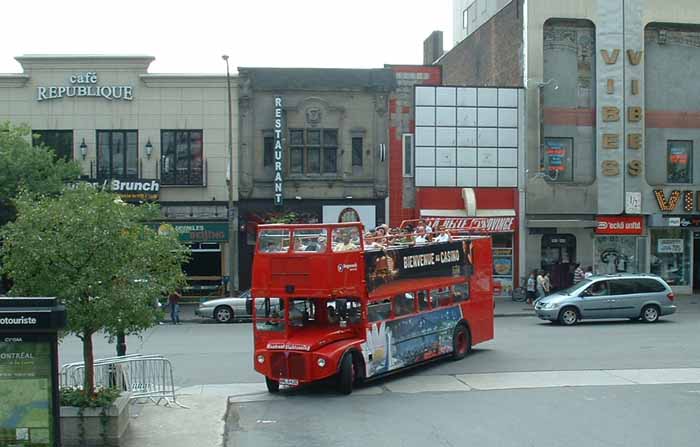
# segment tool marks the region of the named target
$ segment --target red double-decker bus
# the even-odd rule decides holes
[[[468,354],[473,345],[492,339],[494,335],[491,240],[487,237],[464,237],[441,243],[365,247],[361,223],[342,223],[338,224],[259,225],[252,284],[255,369],[265,376],[268,391],[277,392],[280,386],[294,386],[335,377],[339,391],[348,395],[356,382],[376,377],[446,355],[459,360]]]

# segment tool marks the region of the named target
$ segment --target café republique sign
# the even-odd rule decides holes
[[[97,85],[98,77],[96,72],[75,73],[69,77],[69,85],[59,86],[37,86],[37,101],[41,101],[69,97],[100,97],[109,100],[122,100],[129,101],[133,100],[133,86],[120,85]]]

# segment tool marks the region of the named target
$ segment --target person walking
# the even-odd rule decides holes
[[[545,295],[544,286],[545,279],[544,278],[544,271],[540,270],[536,278],[536,283],[537,297],[542,299]]]
[[[528,304],[532,305],[537,296],[536,275],[536,271],[533,270],[530,274],[527,280],[526,290],[527,300]]]
[[[180,322],[179,313],[180,309],[179,302],[181,298],[180,294],[176,289],[169,295],[168,300],[170,307],[171,319],[173,324],[179,324]]]
[[[576,263],[575,268],[573,276],[573,282],[574,284],[578,284],[579,282],[583,281],[585,273],[584,272],[580,265],[581,264]]]
[[[551,291],[551,282],[550,273],[546,272],[544,276],[543,287],[545,294],[545,295],[549,295]]]

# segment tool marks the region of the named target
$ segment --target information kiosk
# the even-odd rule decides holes
[[[66,319],[65,307],[57,305],[55,298],[0,298],[0,447],[50,447],[59,446],[60,442],[57,337],[58,330],[65,327]]]

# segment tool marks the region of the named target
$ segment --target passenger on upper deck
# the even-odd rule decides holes
[[[452,240],[450,234],[446,229],[444,225],[440,225],[438,232],[438,235],[434,238],[434,242],[448,242]]]
[[[356,250],[360,247],[352,241],[351,242],[351,237],[349,233],[343,232],[340,237],[340,242],[336,243],[336,245],[332,249],[337,252],[344,251],[349,251]]]

